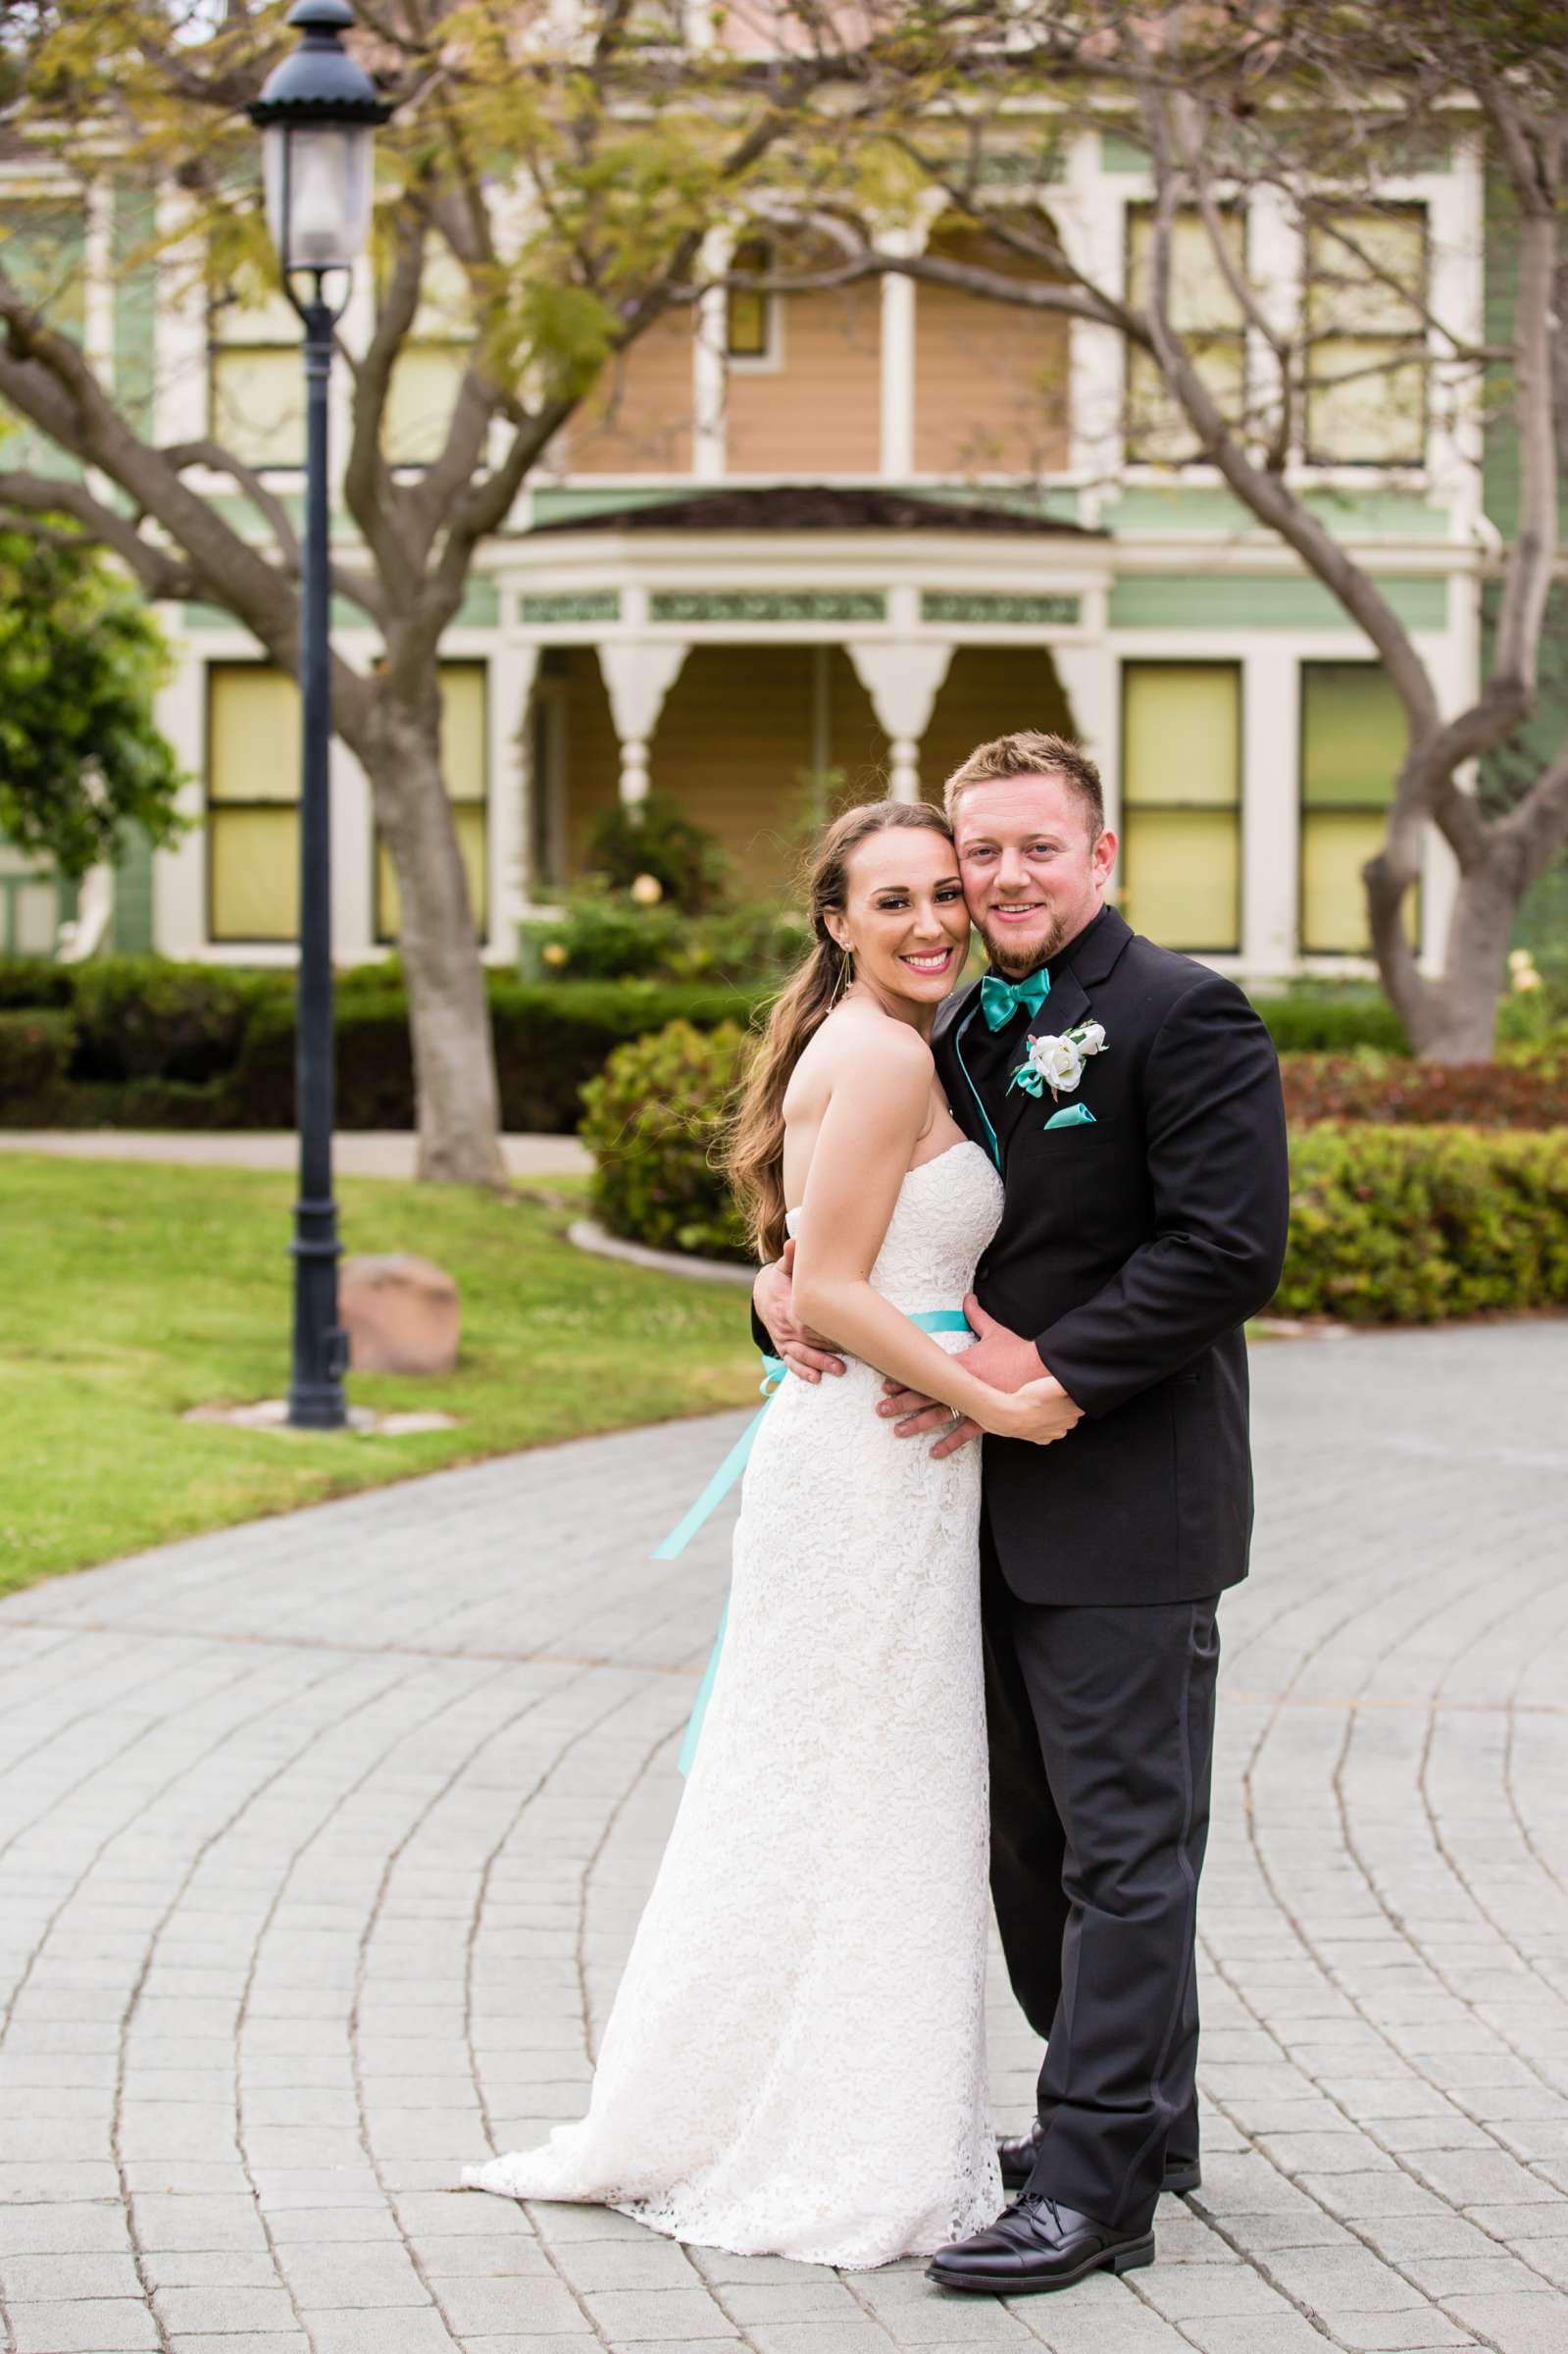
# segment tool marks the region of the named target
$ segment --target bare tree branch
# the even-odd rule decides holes
[[[41,527],[37,536],[78,542],[85,537],[113,551],[126,565],[150,598],[160,601],[181,600],[199,593],[194,573],[175,556],[143,538],[131,519],[99,501],[81,481],[39,475],[25,470],[0,473],[0,505],[29,519],[68,514],[79,528],[74,534],[58,534]]]

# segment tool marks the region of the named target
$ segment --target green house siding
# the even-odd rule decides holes
[[[151,432],[155,367],[156,269],[151,246],[155,229],[155,203],[151,191],[123,184],[115,189],[112,218],[112,251],[114,270],[113,356],[115,391],[133,429],[141,435]]]
[[[1268,545],[1276,536],[1226,489],[1173,485],[1138,485],[1123,490],[1105,509],[1105,523],[1116,537],[1250,537]],[[1420,538],[1442,541],[1451,530],[1448,509],[1431,506],[1419,492],[1368,488],[1311,490],[1304,502],[1329,531],[1341,537]]]
[[[1186,574],[1124,577],[1115,583],[1108,604],[1111,628],[1340,629],[1353,633],[1357,627],[1341,604],[1319,583],[1306,577],[1255,578],[1235,572],[1208,576]],[[1448,582],[1421,576],[1387,576],[1378,585],[1403,622],[1413,629],[1442,629],[1446,625]]]
[[[1512,343],[1518,281],[1517,213],[1502,175],[1494,172],[1487,176],[1484,243],[1484,334],[1490,346],[1504,347]],[[1519,494],[1519,451],[1512,410],[1512,371],[1499,364],[1489,372],[1486,389],[1487,422],[1483,441],[1483,497],[1486,513],[1505,537],[1511,537],[1517,527]]]
[[[152,852],[147,838],[138,827],[126,828],[116,875],[113,947],[120,953],[143,953],[154,947]]]

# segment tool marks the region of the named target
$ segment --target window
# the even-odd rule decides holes
[[[1192,354],[1202,379],[1231,421],[1240,422],[1244,414],[1246,391],[1244,314],[1226,278],[1202,215],[1191,211],[1178,213],[1172,225],[1170,317]],[[1129,462],[1181,463],[1197,455],[1191,430],[1151,355],[1128,346],[1125,453]],[[1152,207],[1133,206],[1128,213],[1127,281],[1131,302],[1141,308],[1148,302],[1155,224]],[[1228,254],[1239,273],[1245,270],[1245,224],[1239,212],[1225,211],[1220,223]]]
[[[729,360],[765,361],[773,356],[774,325],[774,297],[759,290],[733,289],[728,293],[726,349]],[[748,239],[737,246],[731,262],[734,273],[766,274],[773,266],[772,248],[761,239]]]
[[[212,304],[209,333],[210,407],[212,435],[243,462],[257,468],[302,468],[305,461],[305,384],[300,322],[282,291],[265,288],[253,272]]]
[[[1382,845],[1393,784],[1404,753],[1406,727],[1397,695],[1380,667],[1370,662],[1304,663],[1301,686],[1300,948],[1304,953],[1367,955],[1371,949],[1361,867]],[[1420,919],[1416,894],[1407,898],[1413,936]]]
[[[1168,947],[1194,952],[1236,952],[1240,945],[1240,671],[1236,664],[1133,662],[1124,665],[1122,905],[1131,923]]]
[[[1322,212],[1308,226],[1306,261],[1309,381],[1305,405],[1305,444],[1309,463],[1421,465],[1425,458],[1427,371],[1424,323],[1428,264],[1426,211],[1420,204],[1374,211],[1340,209]]]
[[[209,934],[215,942],[293,942],[298,936],[300,717],[297,688],[286,672],[259,663],[211,664],[208,671],[207,825]]]
[[[389,463],[399,466],[424,466],[433,462],[443,447],[474,339],[474,297],[466,273],[444,241],[431,234],[425,244],[419,301],[409,330],[393,365],[381,426],[382,450]]]
[[[76,899],[74,891],[63,885],[53,872],[30,861],[28,855],[0,838],[0,957],[16,954],[53,956],[60,924],[75,910],[65,902]]]
[[[482,941],[487,936],[487,801],[486,687],[485,664],[478,662],[442,662],[439,673],[442,701],[441,751],[443,775],[450,797],[477,935]],[[376,939],[384,945],[396,941],[400,926],[399,895],[390,852],[384,843],[378,841],[376,854]]]

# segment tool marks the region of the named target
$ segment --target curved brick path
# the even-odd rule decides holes
[[[817,2354],[1001,2343],[1077,2354],[1289,2354],[1481,2345],[1526,2354],[1568,2350],[1568,1548],[1563,1537],[1568,1325],[1545,1324],[1265,1348],[1254,1354],[1262,1496],[1257,1575],[1224,1607],[1228,1689],[1207,1896],[1206,2189],[1161,2216],[1156,2269],[1006,2309],[939,2297],[911,2267],[864,2277],[688,2254],[603,2214],[447,2194],[458,2162],[578,2112],[588,2059],[677,1793],[672,1758],[724,1582],[722,1528],[674,1565],[644,1556],[705,1475],[734,1423],[671,1426],[456,1471],[57,1582],[0,1605],[0,2275],[10,2353],[581,2354],[596,2345]],[[997,1979],[992,2049],[1000,2113],[1025,2116],[1035,2054]]]

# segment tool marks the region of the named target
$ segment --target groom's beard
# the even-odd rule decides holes
[[[1025,947],[1004,934],[999,935],[979,921],[977,925],[995,970],[1004,977],[1021,979],[1037,969],[1062,948],[1083,925],[1070,926],[1067,919],[1056,915],[1051,920],[1045,933]]]

